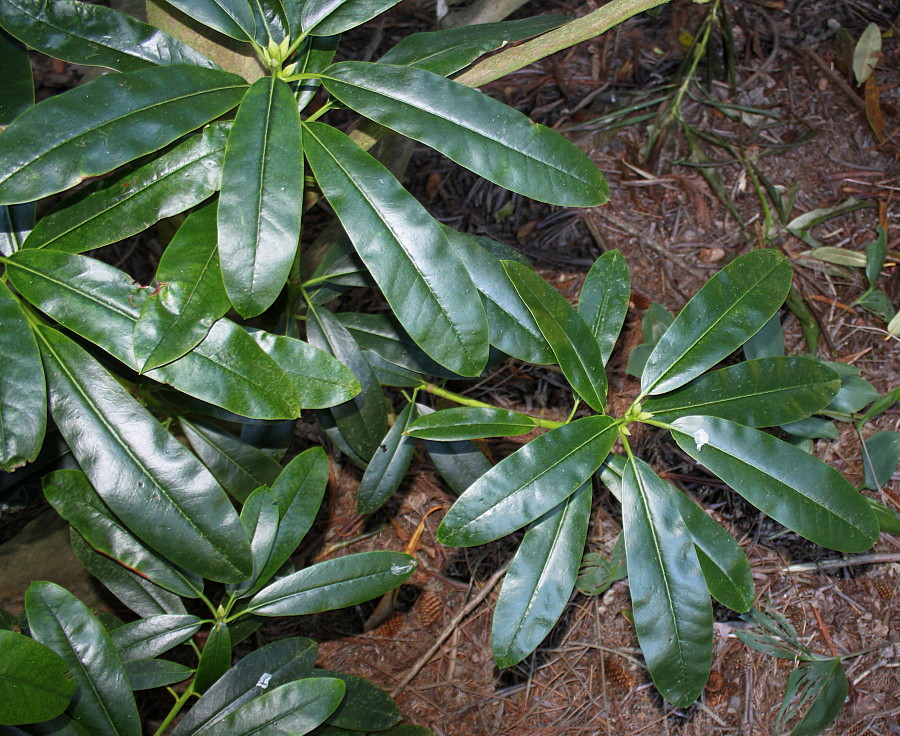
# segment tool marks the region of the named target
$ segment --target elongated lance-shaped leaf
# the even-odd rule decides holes
[[[200,628],[202,620],[194,615],[159,615],[138,620],[115,629],[111,632],[111,639],[123,661],[128,661],[155,657],[173,648],[193,636]]]
[[[47,582],[34,582],[26,591],[25,608],[32,637],[56,652],[71,669],[79,693],[67,710],[74,721],[88,732],[97,736],[139,736],[142,732],[137,710],[122,663],[106,631],[86,606],[66,590],[55,584]]]
[[[154,659],[137,659],[127,661],[123,663],[130,687],[134,691],[154,689],[181,682],[193,675],[196,670],[173,661]]]
[[[232,38],[241,41],[249,41],[255,38],[256,32],[256,21],[252,10],[247,0],[170,0],[170,4],[201,23]]]
[[[300,116],[289,86],[282,80],[270,75],[255,82],[242,100],[229,136],[222,173],[222,186],[218,210],[219,251],[225,287],[231,302],[243,317],[257,316],[272,304],[284,286],[299,244],[301,211],[303,195],[303,167]]]
[[[521,264],[509,260],[503,264],[507,274],[552,349],[565,376],[578,394],[591,408],[601,413],[605,413],[607,381],[601,349],[589,326],[578,312],[572,308],[561,294],[534,272]]]
[[[900,461],[900,432],[892,431],[884,431],[873,434],[864,440],[864,466],[865,476],[863,488],[880,489],[889,482]]]
[[[134,350],[136,364],[142,372],[158,367],[182,356],[204,339],[215,321],[224,316],[231,306],[223,284],[216,244],[216,206],[209,204],[189,216],[166,248],[158,265],[156,277],[157,287],[147,296],[134,329]]]
[[[778,723],[783,724],[782,717],[789,703],[788,694],[795,679],[805,676],[807,689],[802,698],[803,704],[812,699],[804,716],[792,729],[791,736],[817,736],[825,731],[837,717],[844,705],[849,689],[849,683],[843,668],[840,656],[819,661],[803,662],[798,669],[791,673],[785,699],[778,714]]]
[[[713,622],[710,598],[691,538],[671,496],[672,490],[641,460],[632,457],[626,468],[622,486],[622,514],[633,612],[638,639],[654,684],[668,701],[679,707],[686,706],[698,697],[708,679],[712,657]]]
[[[438,541],[453,546],[474,546],[494,540],[518,529],[546,513],[577,491],[600,466],[610,451],[617,435],[613,420],[606,416],[593,416],[580,419],[541,435],[496,465],[468,488],[446,514],[437,532]]]
[[[313,677],[335,678],[341,680],[346,686],[345,696],[336,710],[329,717],[326,722],[334,728],[351,731],[385,731],[400,721],[402,717],[399,707],[387,693],[368,680],[352,675],[315,668],[311,673]]]
[[[73,529],[70,529],[70,539],[73,551],[80,563],[126,606],[141,617],[164,614],[187,614],[179,596],[155,584],[101,553],[93,549],[81,535]]]
[[[386,503],[403,481],[410,464],[415,446],[415,439],[405,434],[410,422],[416,418],[417,414],[414,404],[410,403],[399,414],[370,461],[362,478],[357,493],[357,508],[359,513],[366,514],[373,513]]]
[[[340,62],[324,70],[323,84],[341,102],[376,122],[436,149],[458,163],[502,187],[541,201],[564,206],[585,207],[599,205],[609,200],[606,180],[593,162],[558,133],[534,123],[523,114],[473,89],[419,68],[361,62]]]
[[[488,344],[487,320],[477,291],[460,259],[454,252],[438,224],[383,166],[338,130],[320,123],[306,124],[305,148],[307,158],[318,182],[357,250],[400,322],[416,343],[438,363],[461,375],[477,376],[487,362]]]
[[[530,416],[507,410],[495,408],[467,407],[457,407],[439,411],[417,419],[405,431],[411,436],[428,440],[451,441],[496,437],[518,436],[529,433],[538,426],[537,420]]]
[[[0,283],[0,352],[3,356],[4,367],[0,375],[0,468],[7,472],[34,460],[41,449],[46,428],[46,386],[37,343],[22,308],[5,283]]]
[[[630,274],[625,260],[620,251],[614,250],[605,253],[596,260],[585,279],[578,302],[578,312],[585,320],[599,345],[604,365],[608,362],[626,317],[630,293]]]
[[[486,23],[413,34],[403,39],[380,58],[379,63],[419,67],[442,76],[448,76],[464,68],[483,54],[500,48],[510,42],[522,40],[539,35],[560,26],[569,20],[567,16],[553,15],[543,15],[514,21]]]
[[[227,587],[230,594],[240,597],[253,587],[270,559],[279,524],[279,513],[277,499],[268,487],[262,485],[249,495],[241,510],[241,519],[250,540],[254,566],[254,574],[242,584],[231,584]]]
[[[453,247],[459,254],[483,300],[488,322],[490,344],[509,355],[531,363],[548,364],[555,362],[554,355],[533,317],[507,275],[498,256],[487,249],[486,245],[497,245],[493,241],[483,238],[475,238],[444,226],[443,231]]]
[[[813,456],[770,435],[718,418],[694,416],[680,418],[673,423],[673,436],[684,451],[721,478],[738,493],[773,519],[806,538],[825,547],[845,552],[861,552],[871,547],[877,539],[878,525],[873,513],[863,497],[841,474]]]
[[[112,510],[143,541],[179,565],[215,581],[238,582],[252,573],[249,546],[237,516],[220,486],[206,469],[79,346],[53,329],[41,328],[38,335],[50,392],[50,409],[56,424],[94,488]]]
[[[4,683],[0,691],[0,723],[7,725],[19,725],[49,720],[63,713],[72,698],[76,685],[66,662],[53,650],[25,635],[6,630],[0,630],[0,647],[4,655],[0,663],[0,680]]]
[[[0,158],[4,163],[0,176],[0,203],[17,203],[35,200],[66,189],[88,177],[105,173],[123,164],[164,147],[176,139],[232,109],[246,92],[246,82],[236,75],[211,69],[174,65],[152,68],[127,74],[109,74],[34,106],[18,117],[7,129],[0,140]]]
[[[27,49],[0,32],[0,72],[5,83],[0,93],[0,125],[9,125],[15,117],[35,103],[33,75]],[[2,24],[3,16],[6,6],[0,7],[0,24]]]
[[[341,36],[309,36],[300,50],[298,54],[296,73],[318,74],[323,71],[332,63],[340,37]],[[314,97],[321,84],[320,79],[307,79],[299,81],[296,96],[298,110],[303,111]]]
[[[257,448],[242,441],[215,425],[200,421],[181,418],[180,424],[192,448],[223,488],[239,501],[243,503],[258,486],[271,484],[281,471],[280,464]]]
[[[360,392],[351,400],[333,407],[329,410],[337,427],[352,451],[365,461],[372,456],[387,431],[387,421],[383,394],[371,368],[351,335],[336,318],[323,308],[312,307],[309,311],[307,322],[307,337],[313,345],[330,353],[353,373],[361,387]]]
[[[791,287],[792,270],[784,257],[775,250],[754,251],[736,259],[710,279],[685,306],[651,353],[641,376],[641,386],[643,394],[661,394],[675,389],[701,374],[735,350],[767,323],[784,301]]]
[[[79,253],[122,240],[144,230],[160,220],[180,213],[202,202],[219,189],[222,163],[230,123],[215,122],[206,127],[201,134],[192,136],[151,161],[88,185],[42,218],[23,244],[23,248],[43,248]]]
[[[562,503],[533,523],[525,534],[503,582],[494,612],[492,632],[492,650],[497,667],[509,667],[521,661],[536,648],[556,624],[573,591],[584,549],[591,509],[591,485],[589,481]]]
[[[655,419],[667,422],[682,416],[701,415],[720,417],[751,427],[771,427],[798,421],[826,407],[838,392],[841,380],[833,371],[818,361],[801,356],[752,360],[709,373],[668,394],[648,399],[642,406],[645,411],[653,413]]]
[[[320,562],[281,579],[265,587],[249,601],[248,610],[257,615],[267,616],[300,615],[338,609],[373,599],[401,585],[412,575],[417,566],[416,559],[406,554],[390,551],[373,551],[349,555]]]
[[[425,440],[424,445],[438,472],[453,492],[460,495],[476,481],[491,469],[492,465],[485,455],[474,442],[467,440],[449,442]],[[423,404],[417,404],[417,410],[420,416],[428,416],[435,410]]]
[[[120,72],[132,72],[152,66],[184,63],[203,67],[218,68],[215,63],[183,42],[156,28],[110,8],[71,0],[5,0],[0,6],[0,24],[11,34],[30,47],[52,57],[78,64],[104,67]]]
[[[397,4],[401,0],[322,0],[318,2],[304,2],[300,20],[303,31],[311,35],[320,36],[330,36],[338,34],[362,24]]]
[[[266,47],[271,40],[278,45],[289,35],[289,23],[281,0],[247,0],[251,7],[255,23],[255,34],[254,39],[259,46]]]
[[[329,353],[301,340],[260,330],[253,330],[249,333],[254,340],[279,366],[293,385],[303,409],[317,409],[331,407],[350,400],[360,392],[360,384],[351,371]]]
[[[199,660],[193,686],[195,692],[202,694],[214,683],[231,667],[232,659],[232,645],[230,632],[227,623],[216,621],[210,631]]]
[[[24,242],[31,231],[34,224],[35,214],[34,202],[16,205],[0,205],[0,256],[10,256],[24,246]]]
[[[90,484],[85,474],[79,470],[60,470],[43,477],[43,489],[45,497],[58,513],[98,552],[123,565],[129,570],[158,585],[182,597],[197,598],[203,589],[203,581],[195,575],[176,569],[173,565],[150,550],[116,517]]]

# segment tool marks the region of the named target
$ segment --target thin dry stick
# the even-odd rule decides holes
[[[415,677],[428,662],[440,649],[445,641],[453,632],[464,618],[476,608],[488,595],[508,570],[509,564],[506,564],[493,575],[473,599],[467,603],[451,621],[428,651],[416,661],[390,695],[395,699]]]
[[[775,567],[767,568],[755,568],[754,572],[769,574],[774,573],[790,573],[814,571],[822,569],[836,569],[860,565],[892,563],[900,562],[900,553],[883,553],[881,554],[860,555],[844,559],[835,559],[816,562],[797,564],[779,568]]]

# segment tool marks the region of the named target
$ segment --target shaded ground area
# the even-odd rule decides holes
[[[677,311],[708,277],[729,260],[756,247],[780,247],[794,262],[797,285],[819,331],[818,354],[855,366],[883,393],[900,383],[900,350],[881,319],[852,304],[867,288],[862,270],[834,267],[808,257],[809,246],[782,228],[792,217],[854,197],[869,205],[812,230],[820,244],[862,253],[881,223],[887,229],[889,258],[877,285],[900,304],[898,118],[900,103],[900,44],[894,6],[869,0],[735,0],[724,3],[724,20],[682,101],[681,114],[695,138],[676,124],[652,146],[649,127],[676,91],[685,51],[700,32],[708,7],[683,0],[489,85],[486,91],[570,137],[597,162],[609,179],[612,202],[594,210],[569,210],[533,203],[479,179],[421,146],[413,151],[406,183],[437,217],[456,228],[492,237],[522,250],[553,285],[575,300],[590,264],[605,250],[619,248],[632,268],[633,298],[623,334],[610,363],[611,403],[618,412],[637,395],[638,381],[625,373],[627,354],[641,339],[640,321],[652,301]],[[421,568],[399,594],[393,615],[370,632],[363,631],[375,603],[334,614],[268,623],[250,644],[301,633],[321,641],[319,666],[366,676],[396,694],[408,720],[431,727],[438,736],[620,734],[770,734],[791,665],[749,651],[731,635],[742,624],[734,613],[717,605],[713,674],[699,704],[676,710],[660,699],[649,680],[630,622],[627,580],[595,598],[574,594],[560,624],[538,651],[517,667],[499,672],[491,657],[490,632],[498,575],[515,551],[516,538],[462,551],[439,546],[433,537],[442,513],[454,499],[423,456],[417,457],[398,497],[372,519],[355,514],[355,491],[361,474],[335,452],[328,507],[297,560],[298,566],[329,554],[404,547],[422,523],[417,553]],[[759,603],[785,613],[814,651],[840,654],[881,647],[847,662],[851,697],[831,734],[900,734],[899,647],[883,647],[897,638],[900,543],[883,534],[868,565],[787,571],[788,566],[841,558],[788,533],[697,467],[664,434],[646,432],[632,446],[660,472],[702,503],[744,547],[753,567]],[[572,404],[565,383],[554,370],[511,362],[500,366],[474,385],[460,384],[453,389],[502,406],[564,420]],[[842,68],[841,28],[855,40],[870,21],[889,31],[877,71],[885,140],[880,143],[866,115],[863,93]],[[357,57],[375,58],[403,36],[434,24],[434,2],[407,2],[356,35]],[[856,484],[863,479],[860,439],[851,425],[841,424],[837,440],[817,440],[814,451]],[[609,554],[622,523],[617,506],[598,484],[588,543],[590,550]],[[797,189],[792,211],[770,224],[756,186]],[[518,15],[552,11],[577,16],[599,3],[529,2]],[[786,310],[783,314],[788,353],[807,351],[800,321]],[[115,261],[158,258],[158,243],[136,251],[125,243],[115,253]],[[46,86],[65,85],[78,75],[65,65],[45,66]],[[897,406],[867,426],[864,433],[900,428]],[[325,441],[314,424],[299,424],[297,445]],[[895,475],[879,500],[900,507],[900,482]],[[495,461],[517,448],[515,440],[484,445]],[[154,264],[128,261],[133,274]],[[734,67],[725,64],[730,43]]]

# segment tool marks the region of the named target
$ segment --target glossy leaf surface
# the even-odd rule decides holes
[[[562,295],[542,278],[526,267],[516,262],[503,262],[506,272],[553,351],[563,373],[579,396],[594,410],[601,413],[605,413],[607,381],[601,348],[583,317],[571,307]]]
[[[172,141],[232,109],[246,92],[246,83],[238,76],[218,70],[173,65],[124,74],[109,74],[34,106],[18,117],[0,138],[0,159],[5,163],[0,178],[0,202],[8,204],[35,200],[66,189],[88,177],[105,173],[123,164],[164,147]]]
[[[213,62],[183,42],[154,27],[107,7],[69,0],[5,0],[0,6],[0,25],[28,46],[52,57],[78,64],[104,67],[121,72],[136,71],[150,66],[182,63],[217,68]]]
[[[416,560],[408,555],[391,551],[374,551],[350,555],[317,563],[269,585],[252,598],[248,607],[254,614],[266,616],[299,615],[322,612],[357,604],[377,597],[399,586],[413,574],[417,565]]]
[[[792,270],[785,258],[777,251],[765,249],[751,252],[736,259],[710,279],[685,306],[651,353],[641,377],[642,393],[658,394],[670,391],[683,385],[723,359],[764,326],[780,307],[790,290]]]
[[[284,286],[299,244],[301,207],[303,196],[303,166],[300,119],[296,103],[286,82],[270,75],[255,82],[242,100],[229,136],[222,172],[222,185],[218,210],[218,236],[222,273],[229,299],[243,317],[257,316],[272,304]]]
[[[124,667],[131,689],[135,691],[153,689],[170,685],[184,681],[194,673],[194,669],[173,661],[154,659],[137,659],[124,662]]]
[[[11,255],[22,247],[34,224],[35,208],[34,202],[17,205],[0,205],[0,255],[7,256]]]
[[[408,427],[407,432],[411,436],[424,439],[443,441],[465,440],[492,437],[519,436],[532,431],[537,425],[537,421],[532,417],[515,412],[496,408],[464,407],[455,407],[435,412],[418,419]]]
[[[253,560],[253,575],[241,585],[228,585],[228,592],[238,597],[246,595],[260,577],[270,557],[279,524],[279,513],[276,498],[269,488],[262,486],[249,495],[241,510],[241,519],[251,543],[251,549]]]
[[[3,657],[0,661],[0,724],[17,725],[49,720],[63,713],[72,698],[76,685],[67,663],[52,649],[22,634],[0,629],[0,648],[3,652]]]
[[[50,390],[50,406],[55,422],[94,488],[117,516],[147,544],[166,555],[170,560],[213,580],[239,581],[251,573],[249,547],[237,516],[219,485],[204,467],[79,346],[55,331],[43,327],[39,333],[41,351]]]
[[[752,360],[709,373],[668,394],[651,398],[644,402],[643,409],[654,414],[655,419],[666,422],[688,415],[704,415],[724,418],[749,427],[773,427],[803,419],[826,407],[836,394],[840,386],[840,377],[818,361],[801,357],[785,357]]]
[[[47,409],[45,381],[37,343],[22,308],[5,283],[1,283],[0,291],[0,352],[3,356],[3,369],[0,375],[0,468],[7,472],[34,460],[40,451],[45,434]]]
[[[710,599],[691,538],[672,498],[672,490],[641,460],[633,458],[626,467],[622,487],[622,514],[633,612],[637,634],[645,660],[656,687],[665,698],[676,706],[685,707],[699,696],[708,678],[712,657],[713,621]]]
[[[497,667],[509,667],[521,661],[535,650],[555,625],[568,602],[575,585],[584,547],[591,511],[591,486],[589,481],[562,503],[533,523],[525,534],[503,582],[494,612],[492,632],[492,649]]]
[[[370,461],[361,480],[357,493],[357,509],[360,514],[368,514],[373,513],[386,503],[403,481],[410,464],[415,446],[415,439],[405,433],[410,421],[415,419],[417,415],[414,404],[409,403],[399,414]]]
[[[864,499],[840,473],[811,455],[769,435],[722,419],[696,416],[678,419],[674,423],[673,436],[684,451],[721,478],[752,504],[780,523],[817,544],[844,552],[861,552],[871,547],[878,535],[877,521]]]
[[[170,0],[170,4],[201,23],[225,35],[240,41],[248,41],[254,38],[256,33],[256,22],[251,8],[247,0]]]
[[[316,74],[325,70],[332,62],[341,36],[309,36],[298,54],[297,67],[296,73]],[[307,79],[298,81],[297,105],[299,110],[304,110],[320,87],[322,82],[318,79]],[[299,27],[299,18],[296,23]]]
[[[522,20],[468,25],[431,32],[415,33],[403,39],[382,56],[379,63],[419,67],[441,76],[448,76],[464,68],[483,54],[501,48],[510,42],[526,39],[549,31],[567,22],[568,18],[564,16],[543,15]]]
[[[0,125],[6,125],[35,102],[33,75],[29,56],[26,48],[0,32],[0,73],[5,81],[4,87],[0,93]],[[2,24],[5,5],[0,7],[0,24]]]
[[[316,2],[304,2],[300,18],[302,29],[309,34],[317,36],[332,36],[358,26],[397,4],[401,0],[320,0]]]
[[[122,663],[105,629],[84,604],[60,586],[46,582],[37,582],[28,587],[25,597],[25,607],[32,637],[56,652],[66,663],[71,670],[79,694],[68,710],[68,715],[89,733],[98,736],[140,736],[142,731],[137,710]]]
[[[329,677],[341,680],[346,686],[345,695],[337,709],[329,716],[326,722],[334,727],[356,731],[384,731],[399,722],[402,716],[399,707],[388,694],[368,680],[353,675],[316,668],[312,673],[312,677]]]
[[[630,297],[630,275],[627,264],[620,251],[614,250],[605,253],[596,260],[589,271],[582,288],[578,304],[578,312],[588,325],[599,346],[604,366],[607,362],[614,348],[626,316]]]
[[[231,306],[224,288],[216,245],[216,206],[207,205],[189,216],[166,248],[159,262],[156,277],[157,286],[146,298],[134,328],[134,349],[136,365],[142,373],[179,358],[203,340],[216,320],[224,316]]]
[[[110,632],[111,639],[123,662],[156,657],[192,637],[200,628],[202,620],[192,615],[160,615],[142,619],[120,627]]]
[[[874,489],[882,488],[889,482],[900,461],[900,432],[892,431],[876,432],[865,440],[865,449],[864,460],[865,474],[864,487]]]
[[[609,452],[616,438],[616,431],[610,418],[605,416],[593,416],[580,419],[541,435],[493,467],[466,490],[445,516],[437,533],[438,541],[453,546],[472,546],[488,542],[512,532],[545,514],[578,490],[599,467]]]
[[[195,692],[202,694],[214,683],[231,667],[232,659],[232,645],[230,632],[227,624],[220,622],[215,622],[210,630],[199,660],[193,686]]]
[[[211,123],[201,134],[192,136],[165,153],[149,162],[88,185],[42,218],[23,244],[24,248],[43,248],[78,253],[119,241],[136,234],[162,219],[176,215],[200,203],[219,189],[222,163],[229,126],[224,123]]]
[[[267,689],[273,689],[292,681],[308,676],[312,670],[316,654],[316,645],[312,640],[293,637],[270,643],[252,652],[242,659],[213,685],[179,721],[171,736],[190,736],[202,729],[215,734],[213,727],[227,715],[251,700],[265,693]],[[260,683],[265,675],[270,676],[265,681],[267,688],[261,688]]]
[[[438,363],[461,375],[474,376],[480,373],[487,361],[488,339],[487,321],[479,296],[465,268],[450,246],[439,225],[384,167],[342,133],[321,123],[306,124],[305,146],[307,158],[319,184],[357,250],[400,322],[416,343]]]
[[[467,168],[500,186],[528,197],[553,204],[581,207],[600,205],[609,200],[606,180],[592,161],[559,134],[534,123],[521,113],[477,91],[424,70],[412,67],[349,61],[333,65],[324,72],[323,84],[339,100],[358,112],[390,129],[426,144]]]
[[[84,539],[95,550],[145,579],[182,597],[196,598],[203,587],[202,580],[193,575],[178,570],[173,565],[150,550],[127,528],[116,518],[91,485],[84,473],[78,470],[59,470],[46,475],[43,480],[44,496],[53,507]]]

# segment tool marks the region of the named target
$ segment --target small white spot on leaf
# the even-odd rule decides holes
[[[256,687],[263,689],[267,689],[270,681],[273,675],[269,673],[263,673],[256,684]]]
[[[693,435],[697,451],[700,451],[704,445],[708,443],[710,439],[708,433],[702,428],[697,430]]]
[[[413,570],[416,566],[416,562],[411,560],[410,562],[404,563],[393,563],[390,569],[390,572],[395,575],[403,575]]]

